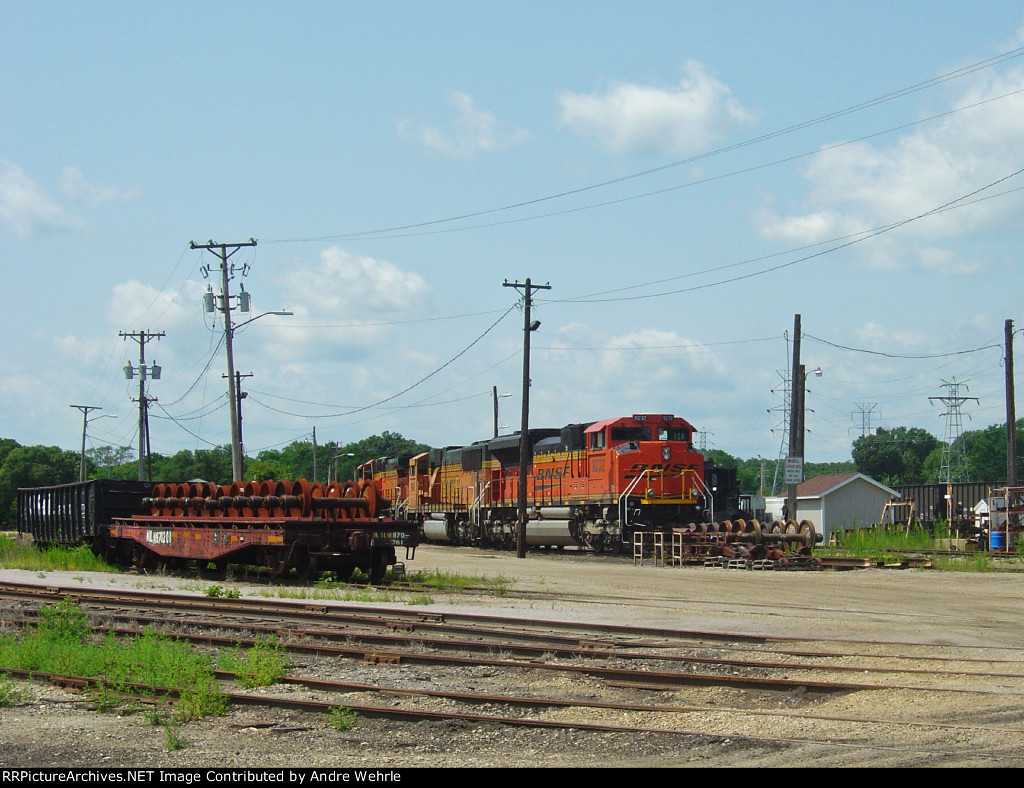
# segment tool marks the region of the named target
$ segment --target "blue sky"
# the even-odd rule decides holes
[[[942,382],[965,381],[965,429],[1003,421],[1003,320],[1020,321],[1024,154],[1024,9],[1012,2],[337,2],[0,2],[0,256],[4,270],[0,437],[76,449],[81,441],[82,405],[94,406],[87,445],[137,445],[137,387],[120,369],[138,361],[138,345],[118,332],[166,332],[146,348],[164,374],[150,386],[152,447],[166,454],[229,442],[222,330],[202,309],[203,269],[217,260],[188,243],[258,241],[231,259],[249,269],[231,283],[252,293],[253,313],[292,310],[292,317],[265,316],[235,334],[236,369],[246,374],[243,431],[248,454],[310,437],[347,443],[387,429],[432,445],[462,445],[491,435],[491,386],[501,391],[501,424],[519,428],[522,315],[505,280],[550,283],[534,306],[531,424],[550,427],[637,412],[671,412],[695,423],[707,445],[744,458],[779,456],[782,395],[795,313],[802,314],[804,364],[823,373],[808,382],[807,461],[844,460],[870,411],[870,427],[919,426],[943,437]]]

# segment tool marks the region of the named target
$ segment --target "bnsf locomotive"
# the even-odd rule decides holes
[[[667,531],[698,522],[715,523],[739,516],[735,470],[712,467],[692,445],[694,427],[684,419],[666,414],[638,414],[589,423],[571,424],[560,429],[531,429],[527,438],[532,462],[528,465],[526,497],[529,511],[525,540],[529,546],[581,546],[596,550],[630,544],[636,531]],[[516,546],[522,439],[518,432],[465,446],[436,449],[412,456],[366,461],[357,471],[362,479],[378,482],[384,498],[392,502],[394,517],[422,517],[424,538],[436,542],[508,548]]]
[[[87,544],[97,553],[116,563],[132,564],[141,569],[148,566],[182,567],[192,561],[205,568],[211,563],[222,572],[229,563],[262,566],[278,577],[294,570],[303,578],[327,571],[346,581],[358,567],[376,583],[396,561],[396,544],[414,548],[419,536],[419,522],[385,517],[378,485],[371,481],[322,484],[301,479],[297,481],[238,482],[223,486],[202,482],[177,484],[99,480],[49,487],[18,490],[18,530],[32,535],[37,544]]]

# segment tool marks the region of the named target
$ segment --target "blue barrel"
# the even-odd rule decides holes
[[[990,534],[990,550],[994,551],[999,550],[1006,550],[1006,531],[992,531]]]

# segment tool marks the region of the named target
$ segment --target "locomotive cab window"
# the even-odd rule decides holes
[[[613,443],[651,441],[651,431],[650,427],[644,426],[632,426],[630,427],[612,427],[611,434],[611,439]]]
[[[685,428],[679,427],[659,427],[658,440],[665,441],[689,442],[690,438],[689,431]]]
[[[605,433],[602,429],[601,431],[590,434],[590,449],[595,450],[605,448],[606,443],[605,438]]]

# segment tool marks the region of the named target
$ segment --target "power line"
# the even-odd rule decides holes
[[[351,233],[312,237],[284,239],[267,239],[264,243],[314,242],[336,240],[354,240],[362,238],[378,237],[383,234],[434,226],[521,208],[595,190],[689,164],[747,147],[891,101],[1021,56],[1024,52],[1024,47],[1019,47],[934,78],[885,94],[881,96],[755,137],[642,171],[582,187],[495,208],[465,213],[445,218]]]
[[[692,287],[641,295],[626,296],[611,298],[588,298],[584,297],[564,300],[573,303],[601,303],[648,299],[697,291],[745,280],[770,273],[850,247],[916,221],[942,212],[996,185],[1019,175],[1024,172],[1022,168],[979,188],[937,207],[911,217],[906,218],[824,250],[758,271]],[[708,270],[719,270],[736,265],[732,265]]]
[[[479,342],[509,314],[516,308],[517,303],[510,307],[480,335],[456,355],[434,370],[406,388],[390,396],[368,405],[353,407],[347,411],[329,414],[313,415],[294,413],[278,409],[255,400],[253,401],[268,409],[287,415],[299,418],[318,419],[341,417],[351,415],[378,407],[399,397],[409,392],[440,372],[460,358]]]
[[[835,343],[806,334],[805,337],[829,346],[844,350],[892,358],[924,360],[938,358],[945,358],[975,353],[980,351],[994,348],[1001,349],[1002,346],[992,344],[970,349],[930,354],[899,354],[846,346]]]

